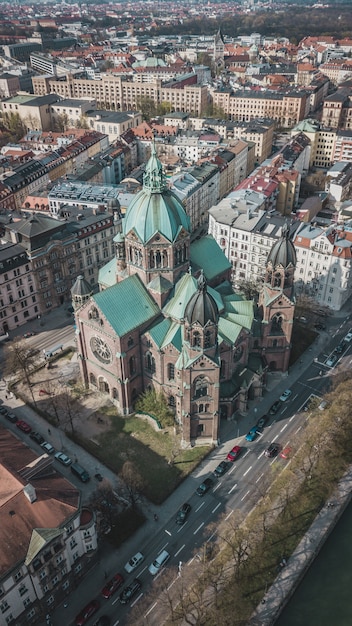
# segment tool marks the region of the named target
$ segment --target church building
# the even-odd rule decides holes
[[[221,419],[230,419],[235,412],[245,413],[250,399],[261,398],[267,370],[286,371],[289,363],[294,307],[293,278],[296,261],[295,250],[286,230],[269,255],[265,280],[257,305],[234,292],[230,280],[230,264],[214,239],[209,235],[190,244],[190,221],[180,201],[170,190],[154,146],[144,174],[143,188],[132,201],[123,220],[123,232],[115,236],[116,257],[99,271],[99,293],[92,294],[90,286],[81,275],[72,287],[72,298],[75,311],[78,355],[84,386],[107,394],[121,415],[132,414],[138,396],[150,388],[164,394],[182,433],[183,446],[217,443]]]

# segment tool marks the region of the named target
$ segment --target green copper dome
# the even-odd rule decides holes
[[[171,243],[175,240],[182,228],[189,232],[190,230],[190,221],[182,205],[176,196],[168,189],[161,162],[158,158],[153,143],[151,156],[146,166],[143,182],[143,188],[132,201],[128,207],[124,221],[124,232],[126,236],[132,229],[144,245],[157,233],[163,234]]]

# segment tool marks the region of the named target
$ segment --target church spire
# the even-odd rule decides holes
[[[153,137],[151,153],[150,158],[147,163],[143,179],[143,189],[148,191],[151,193],[161,193],[167,189],[166,179],[161,162],[158,158],[155,147],[155,141]]]

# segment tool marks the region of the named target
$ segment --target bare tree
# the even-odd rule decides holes
[[[5,349],[5,363],[4,372],[6,376],[12,376],[17,373],[22,374],[27,384],[32,397],[33,403],[36,404],[33,392],[31,380],[31,374],[38,363],[39,357],[32,348],[30,348],[24,340],[20,338],[15,338]]]
[[[120,473],[120,477],[123,482],[125,495],[130,504],[133,509],[137,508],[138,504],[141,499],[141,495],[146,485],[145,481],[132,461],[126,461],[123,465]]]

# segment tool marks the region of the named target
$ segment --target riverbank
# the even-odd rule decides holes
[[[288,602],[329,535],[339,520],[351,500],[352,494],[352,465],[339,482],[332,497],[319,512],[314,521],[278,575],[274,583],[269,589],[251,617],[249,622],[250,626],[272,626],[278,618],[281,612]]]

